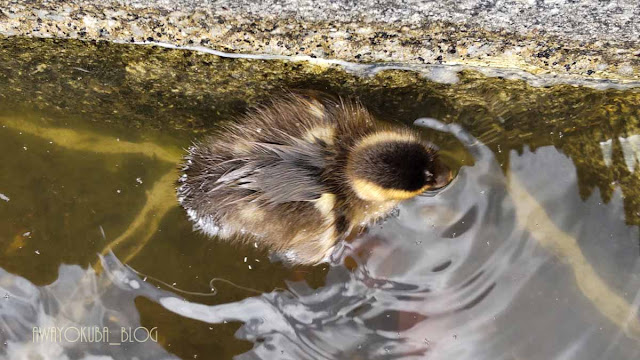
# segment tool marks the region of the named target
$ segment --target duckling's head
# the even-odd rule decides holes
[[[437,149],[423,140],[416,134],[406,131],[380,131],[367,136],[356,143],[348,157],[346,171],[347,177],[353,190],[359,198],[369,201],[380,201],[403,200],[411,198],[428,190],[440,188],[449,183],[452,177],[451,172],[437,157]]]

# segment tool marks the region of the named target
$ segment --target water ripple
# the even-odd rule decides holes
[[[0,301],[0,328],[12,344],[9,351],[26,351],[32,326],[66,323],[70,316],[56,308],[74,306],[94,298],[92,307],[82,307],[72,315],[75,323],[111,326],[109,318],[126,319],[135,324],[139,316],[133,306],[134,296],[143,296],[182,316],[210,323],[237,321],[244,323],[235,336],[254,342],[254,348],[236,359],[565,359],[638,358],[640,344],[633,331],[637,323],[636,309],[640,298],[640,268],[637,249],[638,228],[625,225],[620,191],[615,193],[610,204],[601,204],[598,193],[585,201],[579,198],[575,170],[571,161],[551,146],[513,156],[509,176],[503,175],[490,150],[456,126],[448,126],[429,119],[420,119],[416,124],[454,133],[476,159],[474,166],[462,168],[456,181],[435,196],[419,197],[403,203],[397,216],[377,225],[342,249],[323,287],[315,289],[302,282],[289,283],[287,291],[274,291],[233,303],[211,306],[185,301],[177,295],[147,284],[110,254],[101,257],[105,272],[99,276],[89,270],[82,276],[79,267],[62,267],[57,283],[39,288],[7,272],[0,273],[0,291],[8,294],[10,301]],[[167,355],[158,344],[145,344],[128,353],[143,359]],[[92,353],[116,356],[112,348],[91,346]],[[79,349],[68,343],[55,350],[65,355]],[[71,290],[88,296],[60,296],[61,292]],[[341,265],[348,256],[356,265],[351,267]]]

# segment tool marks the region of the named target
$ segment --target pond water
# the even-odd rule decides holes
[[[426,89],[418,99],[413,85],[396,85],[380,93],[355,91],[368,105],[388,94],[390,99],[374,111],[420,127],[442,148],[444,157],[460,171],[453,183],[441,192],[402,203],[397,214],[341,247],[330,264],[291,268],[270,260],[269,255],[252,246],[234,247],[196,234],[175,198],[176,165],[184,148],[206,128],[142,126],[123,123],[112,109],[141,119],[155,116],[153,102],[164,102],[157,115],[198,119],[203,109],[180,108],[183,92],[171,99],[172,87],[165,88],[162,97],[145,98],[146,108],[109,90],[99,76],[113,76],[118,68],[175,57],[175,52],[132,55],[125,47],[104,49],[107,59],[100,71],[85,64],[72,78],[82,84],[68,91],[103,92],[92,113],[86,99],[63,107],[48,91],[61,77],[35,65],[32,77],[48,75],[47,82],[14,90],[29,72],[6,66],[0,70],[0,88],[6,89],[0,117],[0,356],[9,359],[604,359],[640,359],[640,222],[638,185],[638,97],[638,92],[564,88],[568,100],[538,101],[558,88],[508,90],[512,83],[503,83],[509,96],[495,95],[482,107],[465,95],[439,100],[452,84]],[[96,62],[97,56],[69,54],[65,60]],[[306,80],[308,87],[335,90],[319,80]],[[526,98],[530,106],[514,106],[513,98]],[[227,104],[213,119],[226,118]],[[478,93],[494,89],[477,83]],[[586,123],[577,122],[575,114],[585,114]],[[521,128],[515,118],[531,120]],[[48,70],[62,65],[51,59]],[[114,121],[97,121],[111,113]],[[108,60],[117,54],[124,64]],[[210,98],[211,109],[219,105]]]

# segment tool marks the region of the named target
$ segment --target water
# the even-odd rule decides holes
[[[156,123],[133,127],[122,123],[124,115],[113,114],[113,122],[103,121],[112,108],[144,120],[143,112],[121,98],[114,58],[127,58],[140,65],[147,55],[151,64],[164,54],[146,53],[139,57],[107,47],[104,69],[83,79],[90,94],[100,82],[109,88],[87,114],[88,95],[64,107],[46,94],[47,84],[24,84],[4,94],[20,104],[2,106],[0,113],[0,307],[0,356],[13,360],[39,356],[45,359],[193,359],[405,359],[631,359],[640,357],[640,323],[637,312],[640,301],[640,237],[636,207],[640,200],[634,189],[639,169],[628,169],[637,151],[633,149],[636,122],[635,93],[597,92],[576,87],[566,98],[582,100],[553,102],[554,109],[541,109],[535,100],[548,89],[511,89],[508,99],[527,98],[531,104],[527,111],[496,95],[482,108],[463,91],[445,102],[438,100],[450,88],[431,89],[418,102],[412,88],[394,87],[379,114],[397,114],[406,123],[425,115],[464,125],[451,128],[428,118],[416,122],[444,149],[443,154],[460,171],[454,183],[436,196],[424,196],[402,204],[398,214],[344,246],[331,265],[290,268],[271,262],[267,254],[251,246],[236,248],[195,234],[174,196],[175,166],[184,148],[196,134],[189,130],[156,131]],[[53,328],[94,330],[85,341],[42,340],[45,330]],[[180,108],[182,94],[157,111],[159,116],[194,117],[203,110]],[[24,76],[5,66],[0,88]],[[509,120],[542,118],[521,128]],[[364,102],[374,104],[380,95],[363,92]],[[460,87],[473,88],[471,80],[461,73]],[[62,74],[65,67],[52,60],[49,66]],[[26,101],[16,93],[43,94]],[[477,92],[500,91],[477,84]],[[606,119],[607,127],[599,126],[597,119]],[[576,122],[581,113],[588,122]],[[64,61],[76,61],[72,53]]]

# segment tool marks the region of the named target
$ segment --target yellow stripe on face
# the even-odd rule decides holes
[[[357,145],[358,148],[362,147],[366,147],[374,145],[381,143],[396,142],[416,142],[420,141],[416,137],[409,133],[405,133],[392,131],[380,131],[367,136],[360,141]]]
[[[420,189],[413,191],[409,191],[398,189],[385,188],[375,184],[375,183],[360,178],[352,179],[352,186],[358,197],[364,200],[371,201],[379,201],[402,200],[409,199],[422,193],[427,190],[431,186],[427,185]]]

